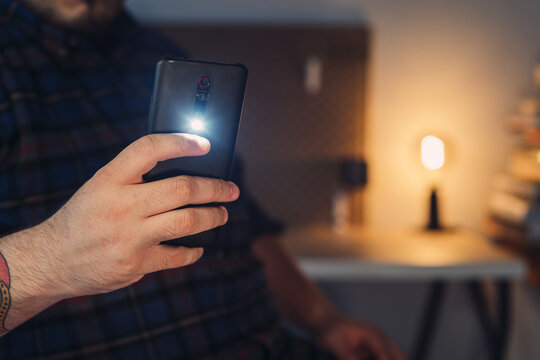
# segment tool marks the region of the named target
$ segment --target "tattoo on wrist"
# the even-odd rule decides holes
[[[5,326],[5,319],[9,310],[11,301],[9,289],[10,287],[10,280],[9,269],[6,261],[3,255],[0,252],[0,335],[8,332]]]

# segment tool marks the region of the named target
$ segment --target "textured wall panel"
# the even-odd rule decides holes
[[[276,217],[289,224],[319,221],[329,221],[331,197],[338,178],[339,160],[362,155],[366,73],[368,38],[366,28],[360,27],[228,26],[211,26],[192,25],[188,26],[160,26],[160,30],[185,48],[195,58],[244,63],[250,71],[243,118],[237,150],[244,160],[248,186],[266,210]],[[317,57],[322,63],[322,90],[313,96],[305,91],[305,62],[311,57]]]

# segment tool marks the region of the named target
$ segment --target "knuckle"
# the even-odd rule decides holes
[[[114,171],[111,164],[107,164],[96,172],[92,178],[92,182],[96,185],[101,186],[112,182],[112,178],[114,177]]]
[[[134,256],[130,256],[126,250],[120,246],[116,246],[118,247],[114,247],[110,250],[114,265],[117,274],[127,276],[137,273],[139,269],[139,264],[134,260],[135,258]]]
[[[169,267],[170,260],[169,259],[167,256],[161,256],[159,260],[159,265],[160,269],[165,269]]]
[[[224,196],[227,186],[223,180],[219,180],[216,185],[214,189],[214,198],[219,199]]]
[[[196,188],[195,180],[191,177],[187,176],[182,176],[177,178],[174,182],[173,191],[175,195],[180,197],[184,199],[191,198],[195,194]]]
[[[190,233],[195,230],[198,221],[197,217],[195,213],[192,209],[183,209],[182,214],[176,217],[174,228],[175,228],[175,233],[180,234]]]
[[[152,135],[147,135],[143,137],[136,141],[135,150],[139,156],[153,156],[157,151],[158,145],[158,141],[156,135],[150,134]]]
[[[190,143],[187,138],[183,135],[177,135],[175,136],[175,140],[176,142],[178,147],[185,150],[189,148]]]
[[[128,210],[127,208],[114,204],[111,206],[106,208],[102,213],[104,220],[114,223],[126,217]]]

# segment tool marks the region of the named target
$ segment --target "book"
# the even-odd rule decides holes
[[[483,225],[484,233],[496,242],[503,244],[509,244],[522,247],[528,245],[528,235],[525,226],[522,226],[506,222],[503,219],[497,218],[494,214],[486,217]]]
[[[499,192],[508,194],[516,196],[523,199],[540,202],[540,183],[525,181],[520,180],[508,174],[504,173],[501,173],[496,175],[493,179],[493,188],[495,192]]]
[[[512,194],[496,191],[490,197],[488,203],[488,210],[490,218],[502,229],[503,228],[517,238],[516,234],[520,233],[523,241],[531,245],[540,246],[540,205],[536,200],[524,199]]]
[[[517,109],[519,114],[532,116],[530,115],[538,115],[540,112],[540,99],[537,94],[533,94],[531,95],[523,98],[519,101]]]
[[[528,236],[524,228],[520,227],[516,227],[505,223],[493,217],[489,216],[484,220],[484,233],[492,239],[496,243],[502,246],[506,249],[523,258],[528,262],[528,270],[527,279],[529,283],[536,286],[540,286],[540,246],[536,246],[536,244],[527,242]]]
[[[540,114],[527,114],[517,113],[510,116],[509,121],[509,126],[511,131],[516,132],[521,132],[525,131],[529,129],[536,129],[540,128]]]
[[[525,144],[533,146],[540,147],[540,129],[534,128],[529,128],[522,131],[522,139]]]
[[[530,147],[518,149],[513,151],[508,162],[508,170],[511,175],[522,181],[531,182],[540,182],[540,148]]]
[[[540,129],[540,97],[536,94],[529,96],[524,98],[520,100],[517,107],[517,111],[509,118],[509,122],[510,130],[516,132],[520,132],[525,131],[529,129]]]
[[[490,214],[509,223],[517,225],[525,225],[529,214],[532,210],[532,206],[531,202],[517,197],[513,195],[500,192],[495,192],[489,197],[488,204],[488,209]]]

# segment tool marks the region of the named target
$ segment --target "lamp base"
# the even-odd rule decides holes
[[[431,191],[430,198],[429,203],[430,201],[429,210],[429,219],[425,229],[429,231],[440,231],[444,229],[440,223],[439,218],[438,202],[437,189],[433,188]]]

